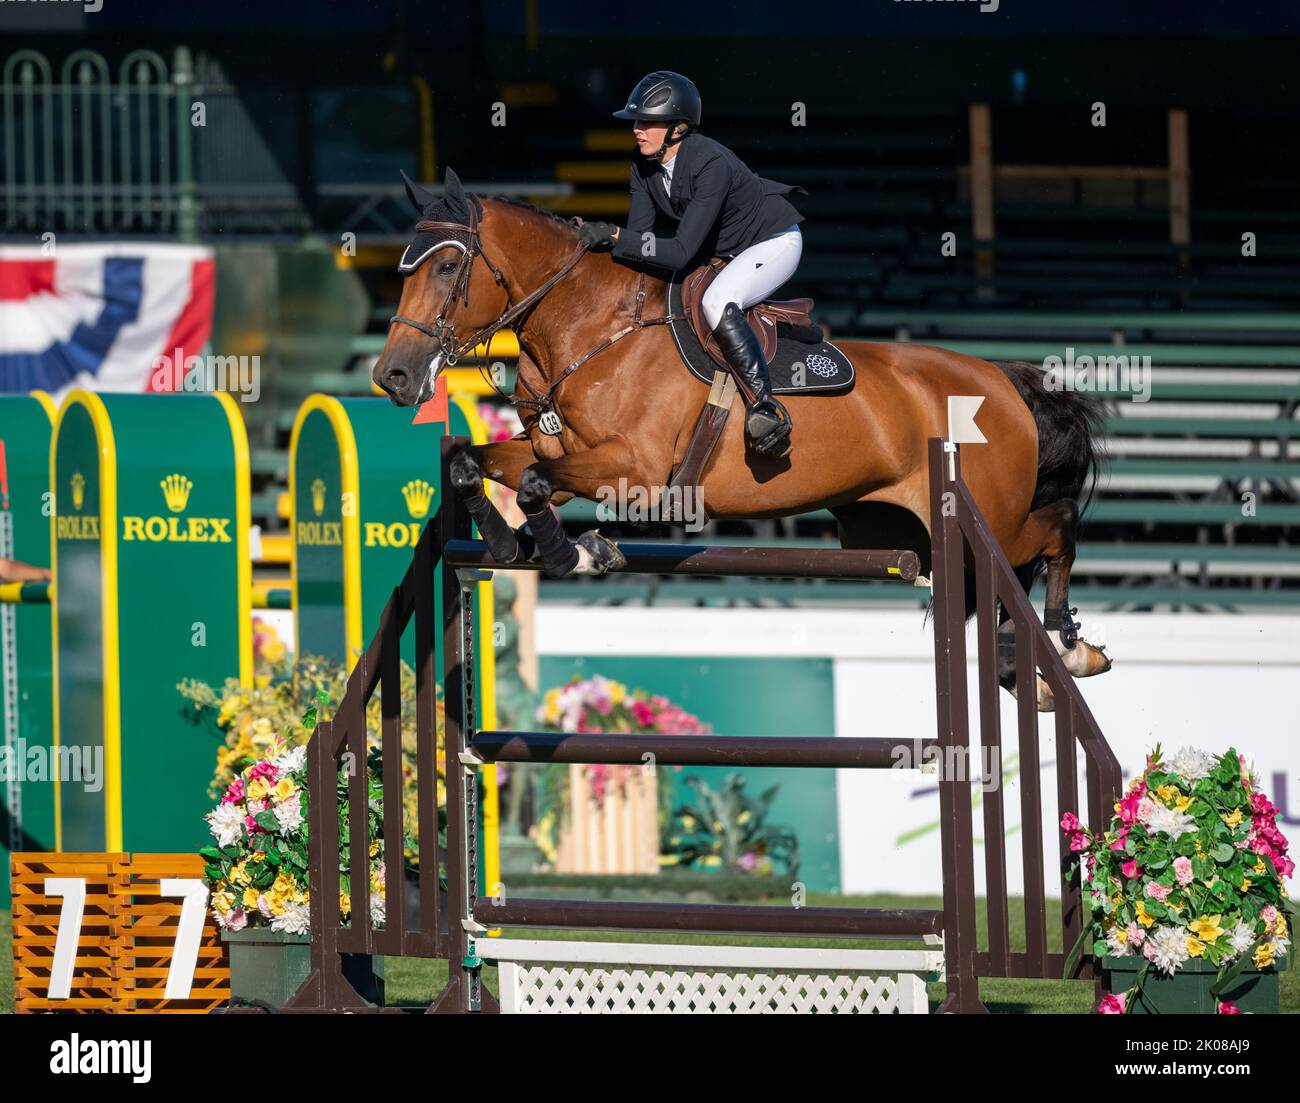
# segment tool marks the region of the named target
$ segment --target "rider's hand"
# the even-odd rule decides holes
[[[579,242],[591,249],[612,245],[617,235],[618,227],[613,224],[602,222],[584,222],[579,231]]]

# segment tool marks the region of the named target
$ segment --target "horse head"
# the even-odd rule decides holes
[[[480,228],[484,209],[476,196],[465,192],[457,175],[449,168],[446,172],[442,197],[437,197],[402,173],[408,197],[419,215],[414,234],[398,265],[405,282],[396,314],[391,318],[388,339],[372,371],[372,378],[396,405],[417,406],[433,396],[438,374],[468,351],[465,342],[502,315],[509,305],[505,276],[484,254]]]

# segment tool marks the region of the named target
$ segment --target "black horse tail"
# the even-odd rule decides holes
[[[1021,361],[995,362],[1012,383],[1031,412],[1037,428],[1039,443],[1037,478],[1031,504],[1034,510],[1063,499],[1075,500],[1081,518],[1094,495],[1104,456],[1103,444],[1107,404],[1098,396],[1069,389],[1049,390],[1046,385],[1047,373],[1038,365]],[[1046,567],[1045,559],[1039,558],[1018,568],[1016,572],[1027,592]]]
[[[1081,515],[1093,496],[1104,457],[1103,446],[1107,408],[1105,402],[1095,395],[1067,389],[1049,390],[1046,385],[1047,373],[1036,364],[1021,362],[997,362],[998,366],[1013,384],[1033,415],[1038,432],[1039,444],[1037,479],[1030,509],[1037,509],[1062,499],[1073,499],[1077,504]]]

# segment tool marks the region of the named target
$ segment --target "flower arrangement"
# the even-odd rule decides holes
[[[244,769],[226,790],[216,808],[205,817],[217,844],[201,848],[214,916],[219,927],[235,932],[256,925],[293,934],[305,934],[310,928],[306,745],[288,746],[287,738],[280,736],[265,757]],[[382,763],[377,752],[370,752],[367,763],[367,817],[368,861],[367,882],[372,926],[382,928],[385,921],[385,868],[381,854],[383,794]],[[344,923],[350,918],[352,891],[349,802],[339,800],[340,915]],[[340,770],[337,795],[343,798],[348,788],[347,773]],[[303,724],[310,731],[316,724],[314,708],[304,715]],[[414,845],[407,839],[405,852],[410,853]]]
[[[196,679],[184,679],[177,688],[193,704],[195,723],[212,727],[220,739],[214,775],[208,791],[213,800],[222,797],[247,768],[264,759],[278,739],[290,748],[306,741],[311,731],[299,724],[299,718],[316,702],[341,700],[346,689],[348,671],[342,664],[316,656],[304,656],[297,664],[282,650],[263,652],[256,663],[253,686],[241,685],[237,679],[228,679],[219,691]],[[403,800],[407,822],[414,823],[417,819],[415,700],[415,672],[403,661],[400,669],[403,769]],[[442,689],[438,685],[435,712],[439,806],[445,806],[445,761],[443,737],[444,715]],[[381,740],[381,695],[377,691],[366,707],[367,746],[377,750]]]
[[[193,703],[195,723],[210,725],[222,740],[209,792],[219,803],[206,818],[216,843],[201,850],[215,918],[221,928],[237,931],[255,925],[295,934],[307,931],[309,898],[306,746],[320,713],[330,702],[342,699],[348,673],[342,665],[317,657],[305,657],[295,665],[285,653],[269,648],[260,652],[251,688],[229,678],[219,692],[201,681],[186,679],[176,688]],[[382,700],[377,692],[366,707],[369,868],[368,875],[372,924],[383,926],[385,867],[381,858],[383,791],[380,749]],[[415,675],[404,662],[400,672],[404,823],[414,825],[418,820],[418,794],[416,784]],[[344,922],[351,916],[351,894],[349,801],[339,800],[340,906]],[[439,806],[445,806],[444,710],[440,686],[435,708],[437,785]],[[411,866],[418,865],[418,841],[408,833],[403,839],[404,856]],[[346,795],[347,775],[339,772],[338,797]]]
[[[1158,745],[1117,805],[1109,829],[1100,837],[1087,830],[1074,813],[1065,814],[1060,825],[1086,866],[1084,889],[1094,914],[1067,963],[1067,976],[1083,943],[1090,939],[1092,952],[1097,957],[1140,955],[1146,959],[1138,976],[1138,988],[1151,968],[1168,977],[1190,960],[1201,959],[1220,969],[1217,990],[1250,965],[1263,970],[1285,956],[1289,946],[1285,879],[1295,871],[1286,840],[1277,826],[1278,809],[1268,799],[1242,757],[1233,749],[1218,757],[1187,747],[1166,764]],[[1132,992],[1107,996],[1098,1008],[1101,1013],[1125,1013],[1131,1003]],[[1235,1011],[1227,1002],[1219,1004],[1221,1014]]]
[[[586,680],[576,676],[565,685],[547,690],[536,712],[536,721],[543,730],[582,733],[608,733],[705,735],[712,732],[712,728],[665,698],[639,689],[630,690],[623,684],[596,674]],[[547,766],[542,777],[537,828],[535,840],[545,856],[553,863],[556,857],[555,836],[563,810],[567,807],[569,766]],[[620,791],[641,767],[596,765],[584,767],[595,800],[602,805],[609,794]],[[660,786],[660,822],[666,819],[671,809],[668,786]]]

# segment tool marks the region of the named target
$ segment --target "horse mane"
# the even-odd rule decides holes
[[[480,197],[484,199],[502,203],[528,212],[558,223],[562,225],[575,234],[577,229],[568,218],[530,203],[516,196],[492,195]]]

